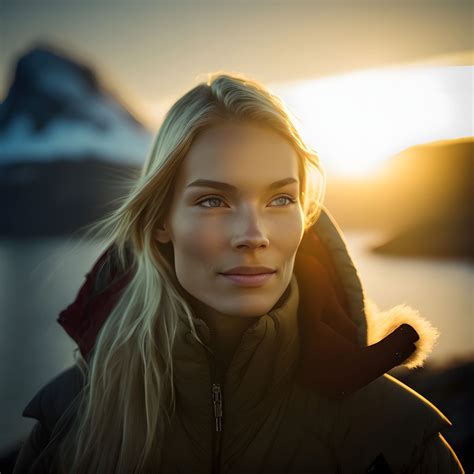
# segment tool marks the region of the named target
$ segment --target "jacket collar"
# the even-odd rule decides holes
[[[299,354],[298,306],[299,296],[297,279],[293,276],[280,304],[261,317],[244,332],[226,371],[219,371],[218,364],[212,354],[209,329],[203,319],[193,318],[197,333],[203,344],[194,337],[188,320],[182,318],[179,324],[173,351],[173,369],[176,394],[180,404],[180,410],[196,422],[196,430],[201,417],[209,416],[212,384],[218,383],[225,396],[228,416],[244,417],[255,413],[252,408],[256,400],[261,400],[277,392],[289,382],[294,374]],[[248,396],[251,389],[252,397]]]
[[[269,312],[261,316],[248,328],[244,332],[232,358],[227,375],[235,372],[241,374],[259,357],[270,358],[275,365],[275,376],[280,377],[289,370],[295,364],[298,357],[299,337],[298,309],[299,297],[298,283],[293,273],[289,284],[280,299]],[[178,329],[178,333],[187,340],[187,346],[194,350],[207,352],[207,358],[216,364],[212,347],[210,331],[205,321],[201,318],[191,317],[201,342],[193,336],[189,320],[181,314]],[[219,372],[214,375],[219,378]],[[261,355],[260,352],[266,353]]]

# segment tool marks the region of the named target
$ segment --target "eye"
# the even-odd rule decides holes
[[[202,206],[202,203],[207,202],[214,202],[218,201],[223,202],[223,200],[219,198],[215,197],[209,197],[197,203],[199,206],[207,208],[219,207],[221,206]]]
[[[218,208],[222,206],[203,206],[202,203],[207,202],[217,201],[220,202],[225,202],[220,198],[215,196],[211,196],[196,203],[196,205],[199,205],[200,207],[209,208]],[[291,196],[287,195],[283,195],[275,198],[272,202],[281,199],[285,199],[289,201],[289,203],[285,205],[281,206],[275,206],[278,207],[286,207],[294,203],[296,203],[296,199],[295,199]]]
[[[285,196],[280,196],[274,199],[274,201],[278,200],[279,199],[285,199],[289,201],[288,206],[291,204],[296,202],[296,200],[290,196],[289,196],[283,195]],[[279,207],[287,207],[285,206],[276,206]]]

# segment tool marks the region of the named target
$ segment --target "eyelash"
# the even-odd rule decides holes
[[[195,204],[199,206],[208,209],[217,209],[221,207],[221,206],[214,207],[212,206],[201,206],[202,203],[211,200],[216,200],[216,199],[221,201],[224,202],[224,201],[221,197],[215,196],[210,196],[204,199],[203,199]],[[272,201],[283,198],[287,198],[290,202],[289,204],[282,206],[275,206],[278,207],[287,207],[297,202],[298,201],[291,196],[287,195],[282,195],[274,198]]]

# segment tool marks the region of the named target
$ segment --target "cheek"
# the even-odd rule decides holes
[[[198,265],[203,269],[207,267],[212,267],[215,262],[215,258],[218,253],[218,249],[222,247],[222,232],[220,232],[212,226],[207,226],[203,223],[198,224],[191,220],[175,228],[174,242],[175,254],[175,260],[177,267],[178,264],[186,270],[186,266]],[[193,271],[199,271],[199,268],[193,268]]]
[[[304,216],[301,211],[288,217],[284,223],[281,223],[273,229],[273,234],[274,242],[277,242],[283,253],[290,255],[297,250],[303,237],[304,229]]]

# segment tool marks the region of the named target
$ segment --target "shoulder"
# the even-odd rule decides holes
[[[413,463],[413,455],[418,452],[432,436],[452,426],[448,418],[432,403],[420,394],[392,376],[385,374],[341,402],[337,435],[339,442],[348,448],[344,451],[348,457],[347,463],[356,452],[363,456],[366,467],[381,453],[394,472],[402,472]]]
[[[373,418],[369,415],[374,414],[374,422],[381,418],[395,418],[401,422],[406,423],[406,427],[422,426],[427,435],[453,425],[446,416],[429,400],[396,378],[388,374],[384,374],[347,399],[347,408],[357,408],[357,411],[364,414],[366,421]]]
[[[84,377],[80,369],[77,365],[73,365],[60,373],[47,383],[37,392],[24,409],[22,415],[26,417],[37,419],[50,434],[54,427],[62,416],[73,403],[77,400],[82,388],[84,384]]]
[[[79,367],[75,365],[63,371],[42,387],[29,402],[23,411],[23,416],[38,420],[22,446],[15,463],[14,474],[19,474],[29,472],[41,473],[52,472],[51,467],[54,463],[54,455],[57,445],[61,438],[59,435],[72,419],[69,415],[73,415],[83,384],[84,378]]]

